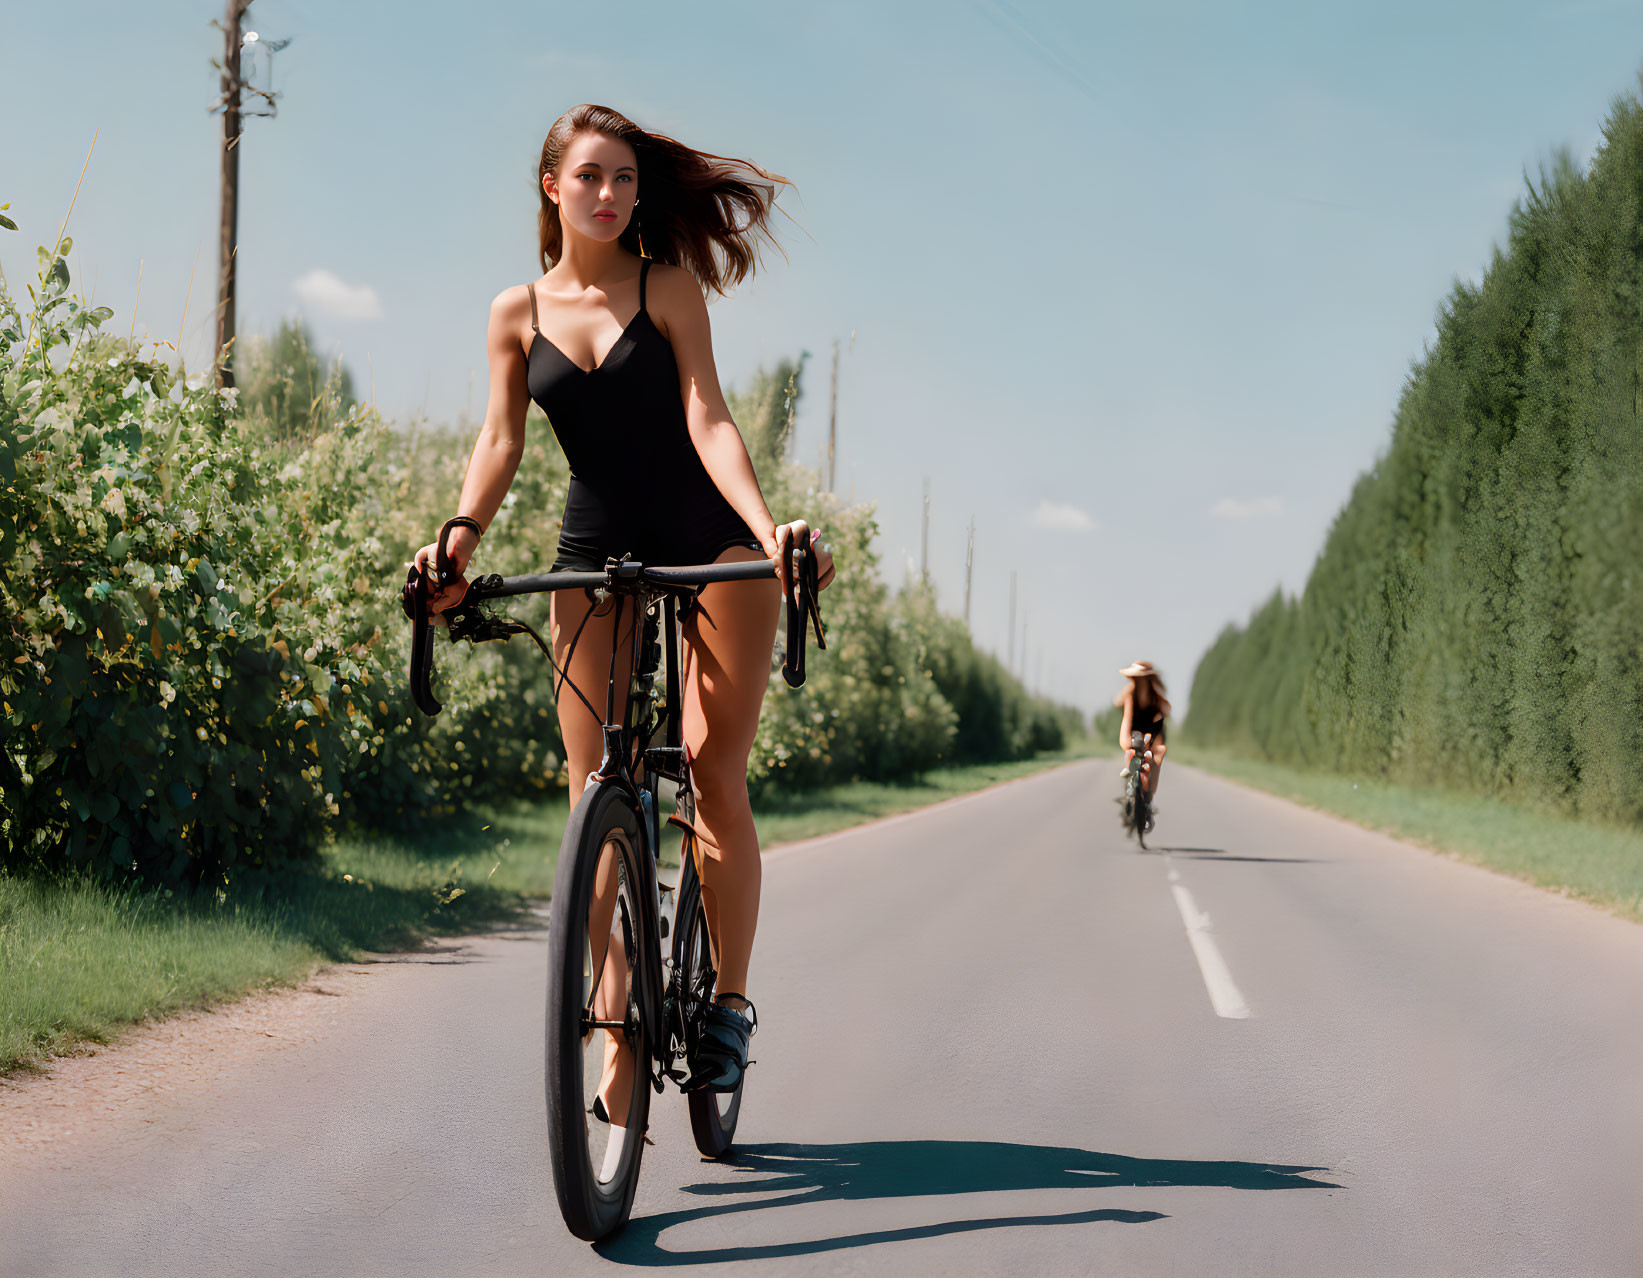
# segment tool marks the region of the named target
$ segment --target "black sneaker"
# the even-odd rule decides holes
[[[710,1007],[704,1015],[690,1059],[691,1075],[681,1087],[685,1092],[702,1088],[722,1092],[735,1091],[749,1062],[747,1056],[750,1037],[757,1029],[757,1010],[748,1002],[748,1016],[736,1009],[717,1004]]]

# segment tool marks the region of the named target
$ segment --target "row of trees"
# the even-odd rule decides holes
[[[145,349],[98,331],[110,315],[70,295],[65,244],[40,252],[38,283],[25,310],[0,282],[0,785],[0,864],[81,865],[104,873],[192,883],[309,854],[338,822],[378,828],[550,790],[565,781],[549,667],[527,642],[438,649],[444,714],[432,721],[411,712],[403,685],[410,630],[397,606],[406,561],[455,507],[472,435],[391,428],[353,399],[345,369],[322,364],[302,328],[291,326],[241,359],[242,390],[219,390],[209,372],[181,381],[157,346]],[[840,575],[823,597],[831,644],[797,694],[775,677],[748,770],[753,788],[907,776],[950,761],[1023,757],[1083,729],[1077,711],[1031,697],[919,588],[892,595],[878,575],[871,508],[843,506],[787,455],[802,371],[789,363],[756,378],[733,402],[772,510],[827,528]],[[473,568],[515,574],[552,562],[568,473],[547,424],[534,411],[521,470]],[[548,602],[537,598],[519,610],[541,630]]]
[[[1500,794],[1538,806],[1616,822],[1643,819],[1643,104],[1630,95],[1616,101],[1588,172],[1563,153],[1531,184],[1511,216],[1509,240],[1478,285],[1458,284],[1439,314],[1437,337],[1406,381],[1386,455],[1354,486],[1299,599],[1275,594],[1242,627],[1228,626],[1202,660],[1194,679],[1189,726],[1195,739],[1283,761]]]

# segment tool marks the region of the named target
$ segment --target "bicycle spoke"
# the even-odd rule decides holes
[[[626,1130],[634,1070],[642,1068],[633,1051],[632,993],[633,989],[634,886],[625,868],[622,845],[613,839],[603,844],[594,876],[594,885],[587,916],[586,975],[582,1020],[584,1029],[581,1072],[586,1115],[585,1127],[587,1162],[597,1184],[614,1177],[621,1146],[612,1151],[612,1141],[629,1139]]]

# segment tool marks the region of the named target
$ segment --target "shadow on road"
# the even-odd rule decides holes
[[[729,1199],[695,1208],[632,1219],[622,1234],[595,1249],[607,1258],[625,1264],[661,1266],[775,1259],[906,1240],[994,1229],[1107,1222],[1137,1224],[1165,1218],[1164,1212],[1096,1209],[1041,1215],[1018,1215],[950,1220],[919,1226],[863,1232],[810,1241],[673,1251],[658,1244],[663,1231],[693,1221],[768,1208],[802,1204],[1027,1190],[1098,1189],[1117,1187],[1214,1187],[1261,1190],[1340,1187],[1305,1175],[1323,1167],[1242,1162],[1201,1162],[1135,1158],[1072,1148],[961,1141],[889,1141],[825,1145],[769,1144],[740,1147],[722,1161],[743,1174],[733,1181],[686,1186],[686,1194]]]
[[[1285,863],[1320,863],[1322,858],[1290,857],[1275,857],[1233,854],[1218,848],[1163,847],[1145,849],[1146,851],[1180,856],[1189,859],[1236,862]]]

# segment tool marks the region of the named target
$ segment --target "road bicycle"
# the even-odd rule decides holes
[[[1126,832],[1134,835],[1140,847],[1145,850],[1145,835],[1151,831],[1153,824],[1153,814],[1150,794],[1145,782],[1149,778],[1154,760],[1151,750],[1153,733],[1132,732],[1130,756],[1124,775],[1124,792],[1122,798],[1121,820]]]
[[[573,1235],[593,1242],[624,1226],[631,1211],[646,1137],[650,1098],[669,1078],[683,1090],[703,1019],[716,994],[716,948],[703,908],[689,753],[682,737],[683,620],[704,584],[768,579],[775,575],[774,559],[683,567],[648,567],[626,557],[607,561],[605,570],[477,577],[457,606],[440,614],[453,640],[492,641],[527,633],[603,727],[604,752],[565,828],[550,907],[548,992],[545,1043],[550,1164],[562,1214]],[[576,588],[592,591],[597,608],[614,608],[613,645],[604,715],[566,677],[537,631],[489,605],[490,601]],[[807,621],[824,650],[815,556],[805,546],[793,549],[793,596],[785,601],[784,680],[795,689],[804,683]],[[401,599],[413,626],[410,673],[413,702],[426,715],[440,713],[432,688],[435,619],[430,610],[431,583],[413,566]],[[733,1091],[687,1090],[693,1137],[702,1155],[718,1157],[730,1149],[740,1112],[746,1070]],[[675,809],[666,822],[682,832],[681,860],[676,885],[660,882],[659,781],[676,783]],[[623,614],[632,625],[625,714],[615,722]],[[598,1094],[619,1037],[629,1050],[626,1086],[618,1069],[605,1097]],[[436,582],[454,581],[445,547],[452,521],[439,534]]]

